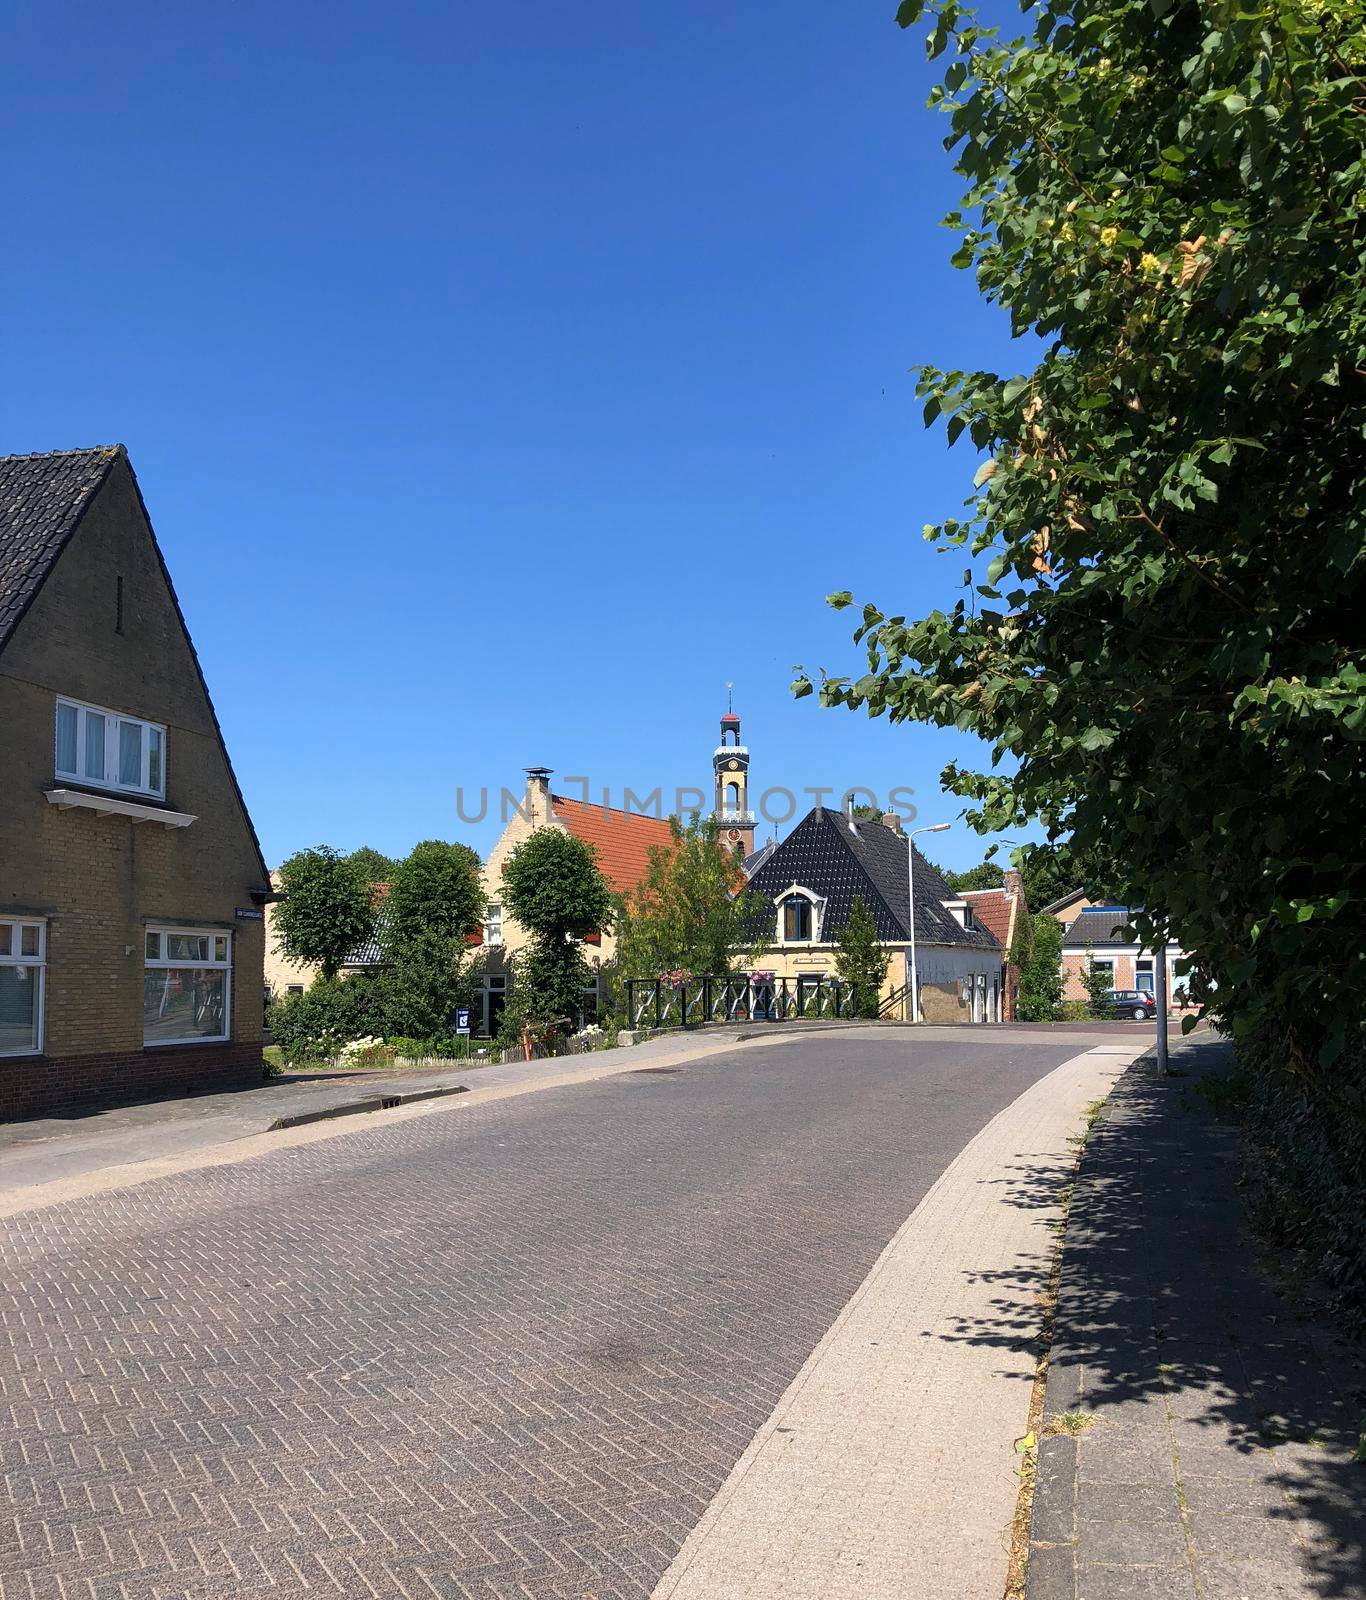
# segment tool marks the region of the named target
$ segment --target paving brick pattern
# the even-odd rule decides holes
[[[0,1231],[0,1600],[196,1600],[248,1594],[600,1600],[647,1595],[742,1451],[897,1226],[968,1137],[1073,1048],[1060,1040],[917,1046],[837,1035],[468,1108],[14,1216]]]
[[[1329,1329],[1295,1312],[1261,1271],[1243,1225],[1236,1185],[1237,1138],[1190,1089],[1203,1073],[1227,1070],[1227,1046],[1211,1037],[1174,1055],[1183,1077],[1158,1079],[1148,1063],[1128,1071],[1085,1151],[1068,1224],[1054,1348],[1046,1391],[1046,1422],[1067,1414],[1082,1421],[1082,1432],[1043,1438],[1034,1504],[1028,1600],[1366,1600],[1366,1468],[1353,1463],[1366,1396],[1362,1357],[1336,1342]]]

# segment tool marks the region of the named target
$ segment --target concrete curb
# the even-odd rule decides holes
[[[354,1115],[371,1113],[471,1092],[468,1085],[459,1084],[432,1089],[364,1099],[314,1111],[278,1117],[263,1131],[274,1132]]]
[[[773,1600],[794,1597],[894,1600],[923,1595],[939,1600],[1000,1600],[1018,1486],[1013,1441],[1024,1432],[1034,1377],[1039,1292],[1047,1283],[1060,1186],[1075,1161],[1070,1144],[1087,1102],[1103,1096],[1142,1046],[1104,1043],[1061,1064],[995,1117],[958,1155],[903,1224],[752,1441],[654,1591],[654,1600]]]

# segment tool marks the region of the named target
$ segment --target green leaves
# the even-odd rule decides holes
[[[1360,244],[1366,127],[1355,106],[1366,64],[1362,3],[1312,12],[1263,0],[1215,13],[1184,0],[1095,0],[1081,13],[1057,0],[1038,0],[1032,39],[1003,44],[950,4],[901,7],[902,27],[927,16],[932,52],[948,56],[940,103],[965,194],[947,223],[958,235],[955,260],[1040,354],[1028,373],[920,369],[916,385],[927,425],[943,420],[948,441],[968,436],[979,458],[962,514],[931,507],[927,539],[987,562],[981,599],[1005,607],[973,614],[977,598],[905,623],[866,604],[856,636],[867,670],[822,684],[821,703],[967,730],[984,740],[983,771],[947,768],[945,784],[973,802],[979,825],[1011,826],[1037,816],[1105,870],[1111,893],[1140,905],[1196,952],[1223,1014],[1241,1028],[1274,1021],[1306,1062],[1331,1049],[1332,1019],[1366,1026],[1366,867],[1341,842],[1366,837],[1366,664],[1359,621],[1366,601],[1366,257]]]

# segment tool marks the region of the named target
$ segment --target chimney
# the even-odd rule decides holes
[[[1016,868],[1010,867],[1003,870],[1003,889],[1006,894],[1016,897],[1022,902],[1024,901],[1024,892],[1021,872]]]
[[[528,819],[533,829],[549,821],[551,817],[549,781],[553,769],[542,767],[526,768],[527,786],[524,808]]]
[[[881,820],[882,824],[896,834],[900,835],[902,830],[901,825],[902,820],[899,815],[893,812],[883,813]]]

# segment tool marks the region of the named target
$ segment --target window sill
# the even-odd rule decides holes
[[[65,809],[76,808],[90,809],[100,814],[127,817],[137,823],[153,822],[169,828],[186,828],[198,819],[195,815],[182,813],[157,806],[84,791],[58,787],[45,792],[49,803]]]
[[[195,1036],[171,1040],[144,1041],[144,1050],[152,1050],[171,1047],[180,1048],[193,1045],[205,1045],[216,1046],[231,1042],[230,1036],[218,1037]]]

